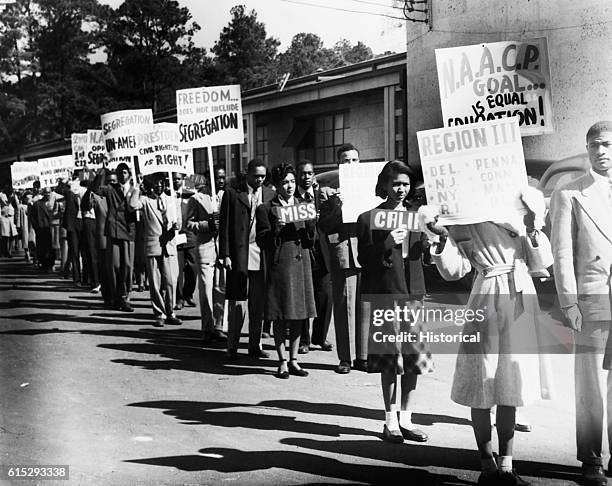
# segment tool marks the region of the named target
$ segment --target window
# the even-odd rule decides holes
[[[267,165],[268,161],[268,129],[267,125],[258,125],[256,128],[256,158],[263,160]]]
[[[199,148],[193,150],[194,164],[194,172],[198,174],[208,174],[208,152],[207,148]],[[216,146],[212,147],[213,161],[215,165],[219,164],[225,167],[226,165],[226,153],[225,146]]]
[[[395,146],[394,155],[396,159],[405,161],[405,142],[404,138],[405,124],[405,92],[400,87],[396,87],[394,94],[394,116],[395,120],[394,125],[395,134],[394,139]]]
[[[301,159],[305,158],[311,160],[315,165],[322,166],[328,165],[335,166],[337,148],[342,145],[348,137],[348,114],[344,112],[337,113],[318,116],[311,120],[308,129],[296,147],[297,151],[297,158]],[[302,127],[305,121],[301,121]]]

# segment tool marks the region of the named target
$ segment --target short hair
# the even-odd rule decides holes
[[[295,171],[292,165],[286,163],[282,163],[277,165],[272,169],[271,173],[271,177],[272,183],[276,186],[280,184],[288,174],[294,174],[295,177]]]
[[[265,162],[259,158],[255,158],[255,159],[250,160],[247,165],[247,173],[251,173],[254,172],[257,167],[264,167],[267,171],[267,166]]]
[[[359,154],[359,151],[353,144],[349,143],[345,143],[338,148],[337,151],[336,156],[337,154],[337,159],[340,159],[340,155],[345,152],[349,151],[354,150]]]
[[[604,132],[612,132],[612,121],[599,121],[591,126],[588,131],[586,135],[586,140],[587,142],[591,139],[596,137]]]
[[[221,164],[215,164],[213,167],[213,172],[217,172],[218,170],[222,170],[226,173],[225,166]]]
[[[118,164],[115,170],[115,172],[119,172],[123,170],[127,170],[131,175],[131,172],[129,166],[124,162],[122,162]]]
[[[410,167],[403,162],[398,160],[393,160],[386,163],[379,175],[375,188],[375,195],[381,198],[385,199],[389,196],[386,190],[386,186],[393,176],[399,174],[405,174],[409,176],[411,185],[407,198],[412,197],[416,188],[414,181],[415,173]]]
[[[185,173],[179,172],[173,172],[172,175],[173,180],[176,176],[181,176],[181,179],[185,179],[186,175]]]
[[[303,159],[299,161],[298,161],[295,167],[295,171],[297,172],[305,165],[309,164],[313,166],[313,170],[314,169],[314,165],[313,162],[307,159]]]

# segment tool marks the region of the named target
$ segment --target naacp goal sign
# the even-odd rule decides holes
[[[53,188],[57,186],[58,182],[64,179],[70,179],[74,168],[74,161],[72,155],[66,155],[62,156],[38,159],[38,165],[40,173],[40,182],[41,188]]]
[[[137,110],[126,110],[108,113],[101,115],[101,123],[105,146],[106,151],[111,160],[123,157],[132,157],[138,155],[138,148],[136,134],[152,127],[153,123],[153,115],[151,109],[139,109]]]
[[[168,172],[193,173],[193,169],[189,165],[191,161],[190,157],[190,152],[181,151],[179,145],[179,137],[177,124],[171,123],[160,123],[152,126],[149,130],[136,134],[137,147],[139,147],[138,158],[140,170],[141,174],[146,175],[158,172]]]
[[[553,133],[549,62],[546,38],[538,38],[530,41],[507,41],[441,49],[435,51],[442,111],[445,126],[467,125],[487,121],[498,120],[516,116],[519,121],[521,136]]]
[[[244,136],[240,89],[240,85],[228,85],[187,89],[176,91],[177,117],[181,148],[188,149],[236,144],[244,144]]]
[[[417,132],[418,142],[428,204],[440,206],[440,224],[469,224],[487,221],[514,221],[518,215],[524,214],[524,208],[520,198],[522,189],[528,185],[524,156],[517,117],[459,127],[453,127]]]

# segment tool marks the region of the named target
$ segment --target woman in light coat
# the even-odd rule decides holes
[[[480,333],[480,342],[461,342],[456,363],[451,395],[453,401],[471,408],[472,423],[478,448],[481,454],[482,470],[478,485],[526,484],[512,468],[512,454],[516,407],[521,407],[537,398],[551,398],[546,382],[545,359],[538,352],[537,324],[540,311],[536,293],[529,272],[545,269],[552,264],[552,255],[548,238],[538,230],[543,220],[544,202],[541,192],[531,188],[524,188],[521,198],[528,214],[522,221],[483,222],[445,227],[437,223],[439,214],[436,207],[426,206],[419,210],[421,227],[430,237],[432,258],[444,280],[458,280],[474,269],[478,272],[466,307],[485,317],[465,324],[463,335]],[[490,409],[497,405],[496,427],[499,441],[498,465],[493,458]]]

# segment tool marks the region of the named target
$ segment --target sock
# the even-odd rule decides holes
[[[385,411],[385,425],[386,423],[388,429],[391,430],[399,430],[399,425],[396,411],[394,410],[393,410],[389,412]]]
[[[512,464],[512,456],[499,456],[498,461],[498,466],[501,472],[511,472],[513,467]]]
[[[414,427],[411,420],[412,414],[412,412],[408,410],[400,410],[399,415],[399,422],[402,427],[408,430],[410,430]]]
[[[493,473],[497,471],[498,470],[497,465],[494,458],[492,457],[488,457],[486,458],[481,458],[481,468],[482,472],[487,473]]]

